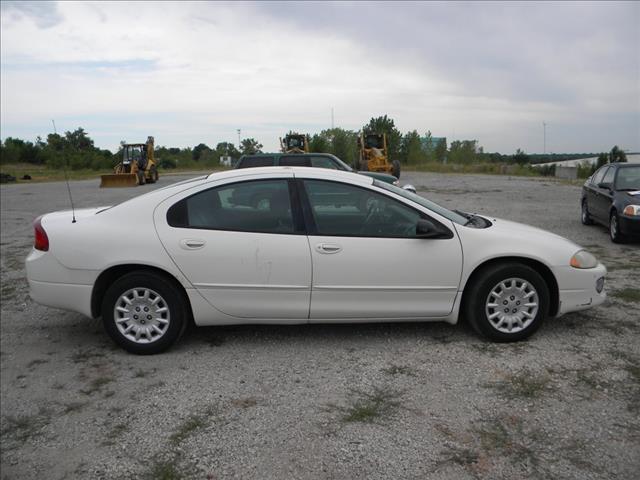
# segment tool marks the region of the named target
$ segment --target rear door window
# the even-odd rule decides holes
[[[317,156],[311,156],[311,165],[312,167],[332,169],[341,170],[338,165],[334,160],[329,157]]]
[[[273,156],[260,156],[258,157],[244,157],[239,163],[238,168],[249,168],[256,167],[275,166],[275,160]]]
[[[311,166],[311,162],[309,156],[297,155],[285,155],[280,158],[279,166],[302,166],[307,167]]]
[[[288,234],[296,234],[289,191],[288,180],[281,179],[240,182],[202,191],[182,200],[170,208],[167,214],[167,220],[170,226],[181,228]]]

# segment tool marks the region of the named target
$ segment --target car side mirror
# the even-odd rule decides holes
[[[606,183],[602,182],[598,184],[598,188],[607,189],[607,190],[611,190],[611,185],[610,183]]]
[[[449,238],[452,236],[450,231],[441,226],[440,226],[429,220],[425,219],[419,219],[416,226],[416,237],[419,238],[431,239],[438,238]]]
[[[402,187],[403,189],[415,194],[417,193],[416,188],[411,184],[406,184]]]

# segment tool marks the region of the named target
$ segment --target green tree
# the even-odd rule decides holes
[[[233,143],[225,142],[221,142],[216,145],[215,151],[219,157],[224,156],[229,156],[233,158],[238,158],[242,154],[237,149]]]
[[[371,119],[362,129],[364,133],[386,134],[389,160],[392,160],[400,158],[400,151],[402,139],[402,134],[395,126],[395,121],[386,115]]]
[[[324,153],[329,153],[335,155],[347,164],[354,166],[358,157],[357,144],[357,133],[337,127],[336,128],[324,130],[312,137],[309,146],[311,152]]]
[[[423,149],[422,140],[419,134],[415,129],[414,131],[407,132],[402,138],[399,157],[404,163],[413,164],[421,163],[427,161],[427,154]]]
[[[529,156],[522,150],[518,148],[516,152],[513,156],[512,158],[514,163],[521,165],[523,165],[527,163],[529,163]]]
[[[626,153],[622,150],[616,145],[611,150],[609,155],[609,159],[610,163],[622,162],[621,163],[627,162]]]
[[[198,161],[199,161],[203,153],[208,152],[212,151],[211,150],[206,144],[202,143],[199,143],[192,151],[192,156],[193,160]]]
[[[601,167],[608,163],[609,161],[609,157],[607,153],[600,153],[597,159],[596,168],[596,169]]]
[[[477,158],[477,152],[478,148],[477,144],[477,140],[465,140],[461,141],[457,140],[452,142],[449,150],[448,159],[451,163],[457,163],[468,164],[476,162]]]
[[[444,163],[446,161],[447,157],[447,142],[445,137],[441,141],[437,142],[437,143],[434,150],[434,156],[437,161],[440,162]]]
[[[246,138],[241,141],[241,145],[240,147],[241,153],[245,155],[250,154],[262,153],[261,149],[262,149],[263,145],[253,138]]]

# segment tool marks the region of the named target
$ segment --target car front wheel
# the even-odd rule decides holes
[[[505,263],[490,266],[479,273],[465,294],[464,315],[472,327],[480,334],[496,342],[511,342],[526,339],[538,329],[547,315],[549,307],[549,291],[545,281],[538,272],[526,265],[515,263]]]
[[[623,243],[625,239],[623,235],[621,234],[618,216],[616,211],[613,211],[610,216],[609,226],[609,230],[611,241],[615,243]]]
[[[179,339],[187,324],[187,311],[184,300],[170,280],[163,276],[150,272],[139,271],[127,274],[116,281],[107,291],[103,300],[102,313],[104,327],[111,338],[120,346],[131,353],[140,354],[154,354],[164,351]]]

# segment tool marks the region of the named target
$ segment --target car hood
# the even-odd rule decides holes
[[[615,191],[615,199],[621,202],[625,206],[630,204],[633,205],[640,205],[640,190],[634,191]]]

